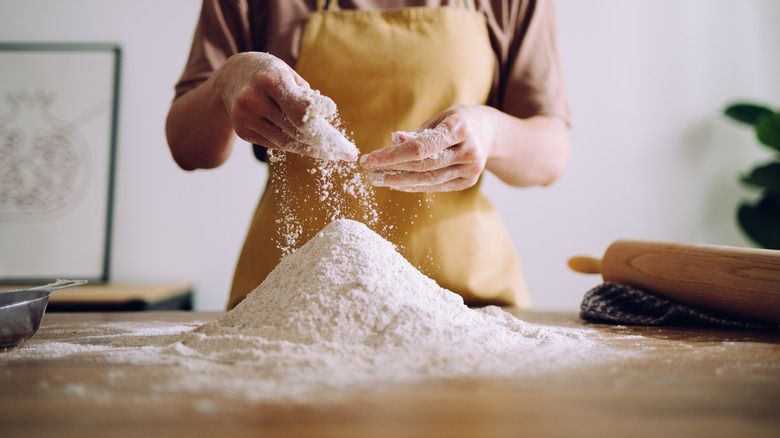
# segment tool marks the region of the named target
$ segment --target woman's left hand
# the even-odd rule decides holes
[[[485,134],[491,131],[485,126],[484,107],[480,105],[451,107],[423,124],[421,128],[411,133],[394,133],[393,145],[365,155],[359,160],[362,166],[372,171],[368,176],[374,186],[385,186],[396,190],[410,192],[431,192],[463,190],[476,184],[485,167],[490,153],[489,148],[492,142]]]

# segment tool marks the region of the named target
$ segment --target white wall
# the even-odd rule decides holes
[[[620,237],[740,245],[747,245],[733,221],[735,205],[749,192],[738,186],[736,176],[766,156],[746,130],[722,119],[721,110],[732,99],[743,98],[780,106],[780,27],[780,2],[773,0],[555,0],[574,121],[571,131],[573,154],[566,175],[552,187],[521,190],[507,188],[489,176],[485,189],[502,212],[520,252],[537,308],[576,308],[584,293],[599,280],[567,271],[566,258],[581,253],[601,255],[609,243]],[[178,169],[167,152],[163,126],[173,86],[183,66],[200,3],[196,0],[130,1],[90,0],[1,0],[0,5],[0,41],[38,41],[119,42],[124,50],[121,97],[112,279],[121,282],[190,281],[196,288],[198,310],[224,309],[235,260],[266,175],[264,167],[252,159],[250,149],[240,142],[228,163],[217,170],[187,173]]]
[[[490,190],[502,210],[520,250],[536,306],[548,308],[577,306],[584,292],[599,282],[599,278],[573,273],[566,268],[567,258],[578,253],[601,255],[612,241],[622,238],[742,245],[749,245],[738,230],[734,219],[736,204],[749,193],[736,182],[738,175],[768,154],[757,146],[749,131],[724,119],[721,113],[727,102],[740,98],[761,101],[780,108],[780,27],[780,2],[772,0],[752,1],[720,0],[555,0],[574,122],[571,131],[573,153],[565,176],[551,187],[516,192],[492,183]]]
[[[224,310],[235,261],[250,217],[265,179],[265,168],[253,159],[248,147],[240,147],[225,166],[215,171],[185,172],[179,169],[170,157],[164,135],[164,122],[175,84],[184,64],[200,6],[199,0],[145,0],[123,1],[101,0],[1,0],[0,5],[0,41],[103,41],[121,43],[123,54],[113,245],[111,269],[112,279],[118,282],[191,282],[196,290],[197,309]]]

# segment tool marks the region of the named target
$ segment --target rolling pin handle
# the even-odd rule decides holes
[[[586,274],[602,274],[602,260],[598,258],[587,256],[574,256],[569,259],[567,264],[569,268],[576,272]]]

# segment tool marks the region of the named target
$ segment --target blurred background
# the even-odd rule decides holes
[[[536,309],[576,309],[585,293],[600,282],[600,278],[570,272],[565,263],[570,256],[581,254],[601,256],[611,241],[624,238],[745,246],[754,246],[738,228],[734,214],[740,201],[757,195],[739,183],[739,176],[769,157],[769,151],[759,146],[750,128],[724,118],[723,111],[730,102],[747,101],[780,108],[780,1],[771,0],[554,0],[573,119],[571,130],[572,156],[564,177],[548,188],[510,189],[488,174],[484,188],[502,214],[520,254]],[[120,44],[123,50],[111,269],[112,282],[185,282],[193,284],[196,310],[224,310],[237,254],[266,177],[265,167],[253,158],[249,147],[242,142],[225,165],[215,170],[184,172],[169,158],[163,126],[175,84],[184,64],[201,4],[196,0],[138,0],[130,2],[107,0],[1,0],[0,5],[0,42],[108,42]]]

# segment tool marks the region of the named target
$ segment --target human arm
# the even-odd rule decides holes
[[[166,123],[166,133],[170,149],[175,161],[184,169],[211,168],[221,165],[230,154],[236,135],[246,141],[272,149],[322,157],[321,136],[331,134],[335,129],[326,120],[337,110],[331,100],[314,92],[298,74],[284,62],[270,54],[258,52],[245,52],[232,55],[205,82],[174,100],[171,106]],[[337,150],[329,159],[357,159],[356,154]]]
[[[555,181],[563,171],[569,156],[569,141],[566,123],[555,116],[538,115],[527,118],[518,118],[484,105],[466,105],[449,108],[421,126],[421,135],[361,157],[361,164],[371,171],[369,178],[374,185],[390,187],[397,190],[419,192],[430,192],[460,190],[473,186],[486,168],[507,184],[519,187],[547,185]]]
[[[450,108],[423,124],[422,128],[441,129],[447,140],[411,141],[377,151],[363,158],[362,162],[373,172],[369,176],[376,185],[386,185],[401,190],[426,191],[457,190],[473,186],[486,168],[508,184],[520,187],[550,184],[561,175],[569,156],[568,126],[570,117],[560,57],[552,2],[516,0],[509,9],[494,9],[496,15],[488,15],[488,26],[498,62],[497,75],[488,101],[488,105],[458,106]],[[436,159],[424,159],[437,151]]]
[[[207,81],[190,91],[176,98],[171,104],[166,121],[166,136],[170,151],[174,160],[183,170],[194,170],[200,168],[214,168],[226,161],[232,150],[236,135],[219,93],[216,90],[214,75]]]

